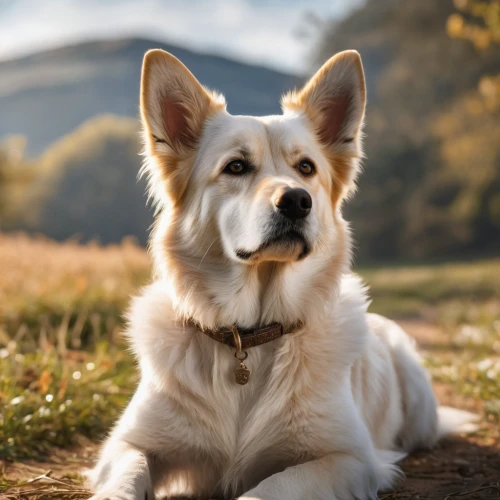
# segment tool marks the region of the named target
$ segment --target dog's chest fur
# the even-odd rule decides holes
[[[143,376],[136,398],[140,401],[142,393],[147,393],[150,405],[152,390],[157,395],[150,428],[162,428],[161,437],[156,433],[148,438],[146,424],[137,441],[160,461],[167,460],[170,482],[174,476],[209,494],[218,491],[238,491],[290,465],[323,455],[339,444],[339,431],[343,426],[343,410],[335,402],[344,400],[350,392],[349,378],[351,365],[363,348],[366,330],[363,321],[366,305],[357,281],[347,277],[337,302],[325,319],[304,329],[248,351],[247,365],[251,371],[250,382],[245,386],[236,385],[234,371],[237,366],[234,350],[205,336],[195,328],[172,321],[173,311],[162,283],[152,284],[134,304],[130,316],[129,336],[133,347],[140,359]],[[163,455],[163,450],[169,450],[168,458]]]

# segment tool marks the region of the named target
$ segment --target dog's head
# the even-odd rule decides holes
[[[205,89],[178,59],[160,49],[146,53],[143,67],[141,97],[141,108],[146,144],[146,169],[150,178],[153,195],[162,208],[158,223],[155,247],[162,260],[177,268],[182,262],[184,278],[207,266],[219,273],[237,268],[256,269],[271,262],[287,265],[312,260],[323,262],[344,257],[349,251],[346,242],[346,229],[340,214],[341,203],[353,188],[361,153],[360,134],[365,108],[365,86],[362,66],[358,52],[346,51],[331,58],[299,92],[291,92],[282,99],[283,115],[263,117],[232,116],[225,109],[225,101],[221,96]]]

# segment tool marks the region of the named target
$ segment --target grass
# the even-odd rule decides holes
[[[121,315],[130,297],[149,277],[149,261],[143,249],[128,240],[119,246],[101,247],[95,243],[80,245],[75,242],[60,244],[41,238],[31,238],[21,234],[12,236],[0,235],[0,259],[3,271],[0,281],[0,458],[19,459],[41,457],[54,445],[63,446],[74,444],[80,435],[100,439],[110,427],[129,398],[137,382],[137,376],[133,361],[125,349],[120,338],[122,323]]]
[[[149,280],[150,273],[149,260],[144,250],[129,240],[117,245],[103,247],[96,243],[81,245],[74,241],[58,243],[39,237],[0,234],[0,259],[2,271],[0,278],[0,459],[12,461],[43,458],[55,447],[66,447],[77,444],[84,438],[98,439],[104,436],[132,394],[138,380],[133,360],[124,347],[120,334],[123,325],[122,316],[130,296]],[[472,408],[482,412],[490,422],[498,426],[500,417],[500,259],[468,263],[359,269],[370,287],[373,300],[371,310],[392,316],[418,318],[439,327],[441,343],[428,343],[425,358],[435,381],[450,386],[462,395]],[[65,487],[73,491],[64,498],[86,498],[78,478],[51,479],[50,474],[42,475],[33,482],[0,479],[0,493],[8,499],[11,491],[31,492],[14,498],[58,498],[51,493]]]
[[[114,347],[110,349],[108,343],[104,342],[99,344],[94,352],[87,355],[67,356],[51,352],[21,354],[9,349],[0,350],[0,374],[0,392],[2,409],[0,413],[0,457],[7,457],[11,459],[40,458],[49,451],[51,445],[64,446],[76,443],[79,434],[90,438],[102,438],[130,397],[137,379],[133,364],[126,352],[122,349]]]
[[[481,314],[482,321],[473,324],[465,323],[453,329],[448,323],[448,340],[446,349],[441,351],[427,353],[427,363],[433,377],[434,381],[452,385],[457,392],[471,401],[476,401],[476,408],[480,408],[489,422],[500,425],[500,315],[497,311],[496,318],[489,321],[485,321],[486,316],[483,310]]]
[[[1,498],[5,500],[49,500],[65,498],[67,500],[87,500],[92,493],[82,486],[82,478],[77,478],[65,476],[56,479],[52,477],[52,471],[49,470],[42,474],[24,481],[13,481],[5,479],[0,479],[0,491],[4,492]]]
[[[358,272],[364,277],[370,287],[373,304],[372,310],[391,316],[420,316],[430,320],[440,320],[442,315],[450,313],[454,315],[451,319],[455,324],[482,319],[470,315],[478,313],[477,307],[489,303],[497,315],[500,313],[500,259],[481,260],[483,261],[426,265],[359,268]]]
[[[361,269],[360,272],[370,286],[373,302],[371,310],[396,318],[415,317],[439,327],[442,337],[440,346],[429,344],[425,354],[425,360],[435,382],[451,385],[456,393],[467,399],[476,411],[484,412],[486,419],[495,424],[500,424],[500,258],[474,262],[450,263],[436,265],[406,266]]]
[[[44,330],[50,337],[50,332],[64,324],[66,330],[72,331],[71,346],[78,348],[78,342],[88,343],[94,340],[91,335],[101,338],[101,333],[111,337],[120,327],[120,318],[131,294],[135,293],[138,287],[146,282],[150,273],[148,257],[143,249],[130,240],[125,240],[122,244],[103,247],[94,242],[84,245],[71,241],[60,244],[42,237],[30,238],[23,234],[5,235],[0,234],[0,261],[3,265],[0,280],[0,323],[12,334],[25,343],[33,337],[38,337]]]

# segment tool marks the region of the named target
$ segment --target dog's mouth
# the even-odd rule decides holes
[[[247,261],[257,258],[264,253],[269,254],[269,260],[302,260],[310,253],[311,249],[304,235],[300,232],[296,230],[289,230],[269,236],[256,250],[251,251],[244,249],[236,249],[236,256],[242,260]]]

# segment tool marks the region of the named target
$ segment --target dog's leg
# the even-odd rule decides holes
[[[434,445],[438,437],[438,425],[437,402],[431,383],[429,375],[422,365],[420,357],[416,349],[416,341],[408,336],[402,328],[394,322],[376,314],[368,314],[367,318],[369,327],[381,341],[388,346],[401,391],[403,418],[403,425],[399,432],[398,441],[401,448],[408,452],[420,448],[429,448]]]
[[[367,500],[377,499],[377,491],[388,488],[393,485],[395,481],[401,473],[398,467],[392,464],[403,457],[399,453],[387,451],[375,451],[374,456],[361,459],[347,453],[333,453],[312,461],[288,468],[265,479],[254,488],[239,498],[239,500]]]
[[[95,468],[87,474],[91,489],[95,494],[91,500],[154,500],[153,477],[151,473],[146,451],[151,448],[151,443],[147,439],[150,428],[149,422],[155,418],[151,410],[156,407],[155,394],[143,384],[141,384],[102,449],[99,460]]]
[[[146,456],[138,450],[112,436],[103,449],[100,460],[96,467],[88,476],[95,493],[91,500],[154,500],[153,487]]]

